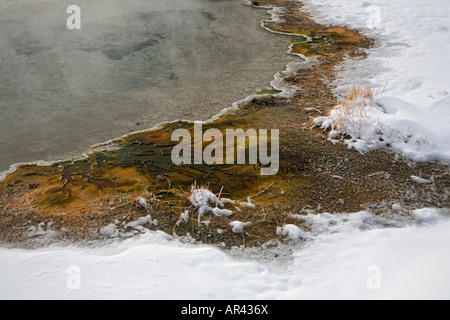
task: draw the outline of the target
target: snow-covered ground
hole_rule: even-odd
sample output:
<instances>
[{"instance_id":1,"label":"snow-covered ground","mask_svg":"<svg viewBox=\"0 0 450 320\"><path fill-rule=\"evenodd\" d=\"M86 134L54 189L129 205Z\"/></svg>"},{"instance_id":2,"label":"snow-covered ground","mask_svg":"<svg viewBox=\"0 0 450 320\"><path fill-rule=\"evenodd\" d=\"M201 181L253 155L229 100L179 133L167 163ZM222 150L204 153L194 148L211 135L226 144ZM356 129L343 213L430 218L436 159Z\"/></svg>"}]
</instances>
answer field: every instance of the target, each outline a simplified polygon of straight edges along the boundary
<instances>
[{"instance_id":1,"label":"snow-covered ground","mask_svg":"<svg viewBox=\"0 0 450 320\"><path fill-rule=\"evenodd\" d=\"M307 10L314 14L319 22L347 26L360 30L366 35L379 40L379 46L369 50L368 59L361 61L348 60L344 65L336 82L339 92L343 92L351 85L369 85L381 92L386 86L386 92L376 99L379 105L367 110L367 116L356 122L360 125L355 126L347 132L356 139L349 144L364 152L374 148L387 146L415 161L443 160L450 163L450 60L448 56L450 52L450 7L447 0L398 0L394 1L382 0L363 1L359 0L304 0ZM367 128L361 131L361 127Z\"/></svg>"},{"instance_id":2,"label":"snow-covered ground","mask_svg":"<svg viewBox=\"0 0 450 320\"><path fill-rule=\"evenodd\" d=\"M305 242L291 247L267 248L266 258L258 261L245 258L253 254L235 249L232 255L213 247L183 243L161 232L149 232L138 237L95 247L68 247L56 246L38 250L0 249L0 299L189 299L417 299L450 299L450 263L449 236L450 223L448 212L432 209L414 210L415 224L404 228L377 228L384 223L382 219L365 212L348 215L309 215L306 219L312 230ZM293 248L292 257L282 253Z\"/></svg>"}]
</instances>

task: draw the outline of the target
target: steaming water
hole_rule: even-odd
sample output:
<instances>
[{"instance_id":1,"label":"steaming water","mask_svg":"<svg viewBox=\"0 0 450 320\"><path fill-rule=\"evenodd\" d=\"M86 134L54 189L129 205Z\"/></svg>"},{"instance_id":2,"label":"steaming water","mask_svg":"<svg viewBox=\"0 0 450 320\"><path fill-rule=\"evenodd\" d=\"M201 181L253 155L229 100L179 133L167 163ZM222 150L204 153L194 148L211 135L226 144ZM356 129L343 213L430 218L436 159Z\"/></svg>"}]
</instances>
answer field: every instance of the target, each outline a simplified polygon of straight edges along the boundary
<instances>
[{"instance_id":1,"label":"steaming water","mask_svg":"<svg viewBox=\"0 0 450 320\"><path fill-rule=\"evenodd\" d=\"M0 0L0 170L7 169L12 163L40 160L54 160L75 155L95 144L130 132L152 127L156 123L178 119L204 120L248 95L268 86L275 73L282 70L293 58L285 54L290 39L269 33L260 27L260 21L269 17L265 12L245 6L238 0L63 0ZM81 7L81 30L67 30L67 6L75 4Z\"/></svg>"}]
</instances>

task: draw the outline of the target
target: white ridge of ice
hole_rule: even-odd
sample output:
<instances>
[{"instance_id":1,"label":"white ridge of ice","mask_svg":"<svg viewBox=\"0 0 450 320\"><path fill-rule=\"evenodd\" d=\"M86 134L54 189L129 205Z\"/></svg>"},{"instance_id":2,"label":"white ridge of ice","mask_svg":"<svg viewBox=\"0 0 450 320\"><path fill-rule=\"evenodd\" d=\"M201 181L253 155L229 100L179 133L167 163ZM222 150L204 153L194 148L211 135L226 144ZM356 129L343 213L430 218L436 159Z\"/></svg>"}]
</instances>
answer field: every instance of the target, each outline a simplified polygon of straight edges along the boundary
<instances>
[{"instance_id":1,"label":"white ridge of ice","mask_svg":"<svg viewBox=\"0 0 450 320\"><path fill-rule=\"evenodd\" d=\"M417 176L411 176L411 179L418 183L419 184L428 184L432 183L432 181L427 179L424 179Z\"/></svg>"},{"instance_id":2,"label":"white ridge of ice","mask_svg":"<svg viewBox=\"0 0 450 320\"><path fill-rule=\"evenodd\" d=\"M220 216L229 216L233 214L233 211L226 209L222 209L215 207L217 208L213 208L212 211L215 214L213 215Z\"/></svg>"},{"instance_id":3,"label":"white ridge of ice","mask_svg":"<svg viewBox=\"0 0 450 320\"><path fill-rule=\"evenodd\" d=\"M157 223L157 221L153 220L152 219L150 215L146 215L148 216L138 218L138 219L129 223L125 225L126 227L135 228L139 226L143 226L148 224L151 225L156 225Z\"/></svg>"}]
</instances>

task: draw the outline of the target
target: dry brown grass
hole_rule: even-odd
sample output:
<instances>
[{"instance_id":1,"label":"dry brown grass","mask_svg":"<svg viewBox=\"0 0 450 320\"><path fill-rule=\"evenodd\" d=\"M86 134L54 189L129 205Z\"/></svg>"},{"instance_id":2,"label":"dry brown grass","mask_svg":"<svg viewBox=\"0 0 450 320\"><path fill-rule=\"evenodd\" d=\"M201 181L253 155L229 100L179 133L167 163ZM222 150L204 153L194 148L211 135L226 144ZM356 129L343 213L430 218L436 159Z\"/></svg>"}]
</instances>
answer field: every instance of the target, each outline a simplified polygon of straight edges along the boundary
<instances>
[{"instance_id":1,"label":"dry brown grass","mask_svg":"<svg viewBox=\"0 0 450 320\"><path fill-rule=\"evenodd\" d=\"M368 99L373 100L375 94L375 90L370 87L369 85L363 86L358 85L360 86L355 86L348 88L346 93L345 100L348 101L353 101L361 99Z\"/></svg>"},{"instance_id":2,"label":"dry brown grass","mask_svg":"<svg viewBox=\"0 0 450 320\"><path fill-rule=\"evenodd\" d=\"M374 104L375 100L376 93L374 89L369 86L362 86L353 86L347 89L347 91L345 95L340 101L338 109L332 112L332 116L333 122L335 126L335 130L340 132L345 133L348 124L352 122L356 118L362 118L367 117L366 107Z\"/></svg>"}]
</instances>

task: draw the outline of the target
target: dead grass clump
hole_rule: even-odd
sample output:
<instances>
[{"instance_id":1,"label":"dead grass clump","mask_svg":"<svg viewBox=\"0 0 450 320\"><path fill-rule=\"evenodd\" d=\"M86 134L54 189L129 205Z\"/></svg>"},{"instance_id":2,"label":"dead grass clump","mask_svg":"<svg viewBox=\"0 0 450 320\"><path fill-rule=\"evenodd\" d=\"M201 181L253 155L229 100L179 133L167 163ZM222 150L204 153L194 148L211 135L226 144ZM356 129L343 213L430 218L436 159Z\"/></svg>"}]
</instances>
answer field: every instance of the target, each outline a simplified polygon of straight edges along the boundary
<instances>
[{"instance_id":1,"label":"dead grass clump","mask_svg":"<svg viewBox=\"0 0 450 320\"><path fill-rule=\"evenodd\" d=\"M371 88L371 87L367 85L366 86L362 86L358 85L360 86L355 86L348 88L346 93L345 100L346 101L356 101L362 99L366 100L368 99L372 101L375 95L375 90Z\"/></svg>"},{"instance_id":2,"label":"dead grass clump","mask_svg":"<svg viewBox=\"0 0 450 320\"><path fill-rule=\"evenodd\" d=\"M354 86L347 89L345 96L341 99L338 108L334 110L331 115L333 122L335 128L334 129L342 133L346 132L349 124L355 121L353 120L367 117L366 107L373 105L375 101L375 97L376 93L374 89L369 86Z\"/></svg>"}]
</instances>

